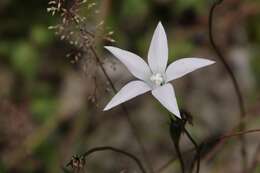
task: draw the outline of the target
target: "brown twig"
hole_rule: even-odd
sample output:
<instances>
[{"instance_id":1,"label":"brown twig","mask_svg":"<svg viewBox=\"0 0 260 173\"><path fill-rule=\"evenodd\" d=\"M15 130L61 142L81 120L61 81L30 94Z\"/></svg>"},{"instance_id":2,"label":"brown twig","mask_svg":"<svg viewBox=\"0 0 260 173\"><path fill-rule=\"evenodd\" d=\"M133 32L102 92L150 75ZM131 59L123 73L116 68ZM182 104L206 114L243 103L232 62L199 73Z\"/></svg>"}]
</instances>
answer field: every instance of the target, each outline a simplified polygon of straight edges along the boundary
<instances>
[{"instance_id":1,"label":"brown twig","mask_svg":"<svg viewBox=\"0 0 260 173\"><path fill-rule=\"evenodd\" d=\"M79 170L83 168L85 166L87 157L95 153L105 151L110 151L121 154L133 160L139 168L140 169L142 173L146 173L146 172L140 160L134 155L130 153L120 149L109 146L103 146L101 147L96 147L89 150L82 155L83 156L77 157L73 157L71 161L65 166L70 166L74 168L74 167L78 169L76 170Z\"/></svg>"},{"instance_id":2,"label":"brown twig","mask_svg":"<svg viewBox=\"0 0 260 173\"><path fill-rule=\"evenodd\" d=\"M218 140L222 140L228 138L239 136L247 134L252 133L260 132L260 129L252 129L250 130L249 130L238 132L233 133L225 135L222 136L216 139L216 140L220 141Z\"/></svg>"},{"instance_id":3,"label":"brown twig","mask_svg":"<svg viewBox=\"0 0 260 173\"><path fill-rule=\"evenodd\" d=\"M213 150L212 148L211 151L205 156L206 160L210 160L215 154L216 153L218 148L224 144L226 142L227 138L225 140L225 138L221 140L218 141L220 142L216 142L218 143L214 145L216 146L213 146ZM224 134L227 135L231 134L238 129L241 125L242 123L246 124L249 120L246 118L250 116L248 116L246 117L245 117L241 120L243 121L241 121L230 130Z\"/></svg>"},{"instance_id":4,"label":"brown twig","mask_svg":"<svg viewBox=\"0 0 260 173\"><path fill-rule=\"evenodd\" d=\"M200 156L201 148L202 144L200 147L197 143L192 137L186 128L184 128L184 131L187 136L189 139L193 144L196 150L195 161L197 161L196 169L196 173L199 173L200 169ZM191 170L192 172L193 167L193 165Z\"/></svg>"},{"instance_id":5,"label":"brown twig","mask_svg":"<svg viewBox=\"0 0 260 173\"><path fill-rule=\"evenodd\" d=\"M256 133L260 132L260 129L253 129L245 131L231 133L229 134L224 135L217 138L213 140L208 142L209 143L216 141L224 141L231 138L231 137L235 137L243 135L251 134L252 133ZM170 160L164 165L155 172L160 173L167 169L177 158L175 157ZM194 151L195 150L197 149L195 147L193 148L183 152L182 155L184 155ZM203 145L207 146L207 143L203 143ZM207 158L206 159L207 161Z\"/></svg>"},{"instance_id":6,"label":"brown twig","mask_svg":"<svg viewBox=\"0 0 260 173\"><path fill-rule=\"evenodd\" d=\"M239 105L240 115L240 122L246 115L245 108L243 99L242 94L240 90L240 88L236 78L231 68L227 62L226 61L224 56L216 44L214 40L213 33L213 18L214 12L217 6L221 4L224 1L222 0L216 0L211 7L208 20L209 24L209 36L210 42L213 48L230 76L231 79L236 93ZM247 168L247 160L246 145L246 141L243 135L240 136L241 146L241 153L243 164L243 172L246 172ZM241 123L240 128L240 129L242 132L245 128L245 124L243 123Z\"/></svg>"},{"instance_id":7,"label":"brown twig","mask_svg":"<svg viewBox=\"0 0 260 173\"><path fill-rule=\"evenodd\" d=\"M253 133L260 132L260 129L253 129L251 130L243 131L234 133L230 133L222 136L221 137L216 139L215 141L219 141L214 148L214 149L213 153L212 151L206 155L205 159L207 160L211 160L211 159L213 156L215 152L220 145L224 144L226 140L232 137L241 136L249 133Z\"/></svg>"}]
</instances>

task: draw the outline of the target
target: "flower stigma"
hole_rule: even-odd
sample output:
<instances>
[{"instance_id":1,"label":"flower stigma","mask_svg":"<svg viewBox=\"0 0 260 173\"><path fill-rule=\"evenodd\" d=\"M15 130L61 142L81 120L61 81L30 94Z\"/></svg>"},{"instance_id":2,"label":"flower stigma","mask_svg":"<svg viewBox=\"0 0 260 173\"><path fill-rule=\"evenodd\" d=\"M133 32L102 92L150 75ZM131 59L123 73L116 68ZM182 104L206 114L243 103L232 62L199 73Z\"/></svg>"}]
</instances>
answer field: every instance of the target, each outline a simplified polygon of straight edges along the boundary
<instances>
[{"instance_id":1,"label":"flower stigma","mask_svg":"<svg viewBox=\"0 0 260 173\"><path fill-rule=\"evenodd\" d=\"M157 74L153 74L150 78L151 81L157 86L162 86L160 85L164 84L165 80L164 82L164 78L162 74L160 73L155 73Z\"/></svg>"}]
</instances>

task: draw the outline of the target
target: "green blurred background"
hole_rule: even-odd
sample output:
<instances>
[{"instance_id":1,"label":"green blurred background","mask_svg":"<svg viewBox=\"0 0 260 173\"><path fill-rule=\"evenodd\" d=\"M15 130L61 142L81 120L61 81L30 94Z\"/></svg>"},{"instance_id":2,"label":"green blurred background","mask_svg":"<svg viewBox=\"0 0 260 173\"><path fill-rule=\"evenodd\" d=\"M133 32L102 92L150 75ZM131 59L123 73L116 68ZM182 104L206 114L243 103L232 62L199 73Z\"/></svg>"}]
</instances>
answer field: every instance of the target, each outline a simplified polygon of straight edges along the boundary
<instances>
[{"instance_id":1,"label":"green blurred background","mask_svg":"<svg viewBox=\"0 0 260 173\"><path fill-rule=\"evenodd\" d=\"M83 55L79 60L66 56L76 49L68 40L61 40L47 27L55 25L61 21L58 15L52 16L47 12L48 0L27 1L11 0L0 0L0 7L0 173L62 172L61 166L66 164L74 154L79 154L92 147L106 145L122 148L137 155L146 163L124 115L119 107L108 112L102 112L103 107L113 95L107 84L106 80L98 67L93 71L88 63L91 63L91 56ZM81 8L81 15L86 16L87 29L94 31L103 16L105 23L105 32L114 32L113 37L115 46L135 52L146 59L151 38L158 21L162 21L168 36L170 62L178 58L195 56L213 59L217 61L216 65L190 75L172 83L176 88L177 98L180 106L191 112L194 116L194 126L189 128L192 134L198 142L208 138L220 135L233 128L238 122L239 115L236 97L230 78L217 57L209 42L208 33L208 13L213 0L110 0L96 1L92 0ZM217 8L214 23L214 34L218 44L232 68L237 78L245 100L248 118L246 120L247 128L257 128L260 124L260 59L260 0L226 0L223 4ZM133 122L150 161L156 171L175 155L168 133L168 118L164 109L148 94L127 103ZM240 169L239 144L235 137L218 150L216 154L202 163L202 172L236 172ZM134 164L127 159L108 152L99 155L88 161L85 172L128 172L139 171ZM102 49L102 44L111 44L105 42L98 45L99 55L103 59L106 68L118 89L133 78L122 65L113 58L109 53ZM250 165L259 141L259 134L247 136L248 141L249 165ZM161 172L179 172L178 162L175 162ZM183 150L191 148L191 144L184 138L181 145ZM88 5L93 2L97 3L94 9L89 10ZM90 76L95 73L95 83ZM260 172L259 166L252 172Z\"/></svg>"}]
</instances>

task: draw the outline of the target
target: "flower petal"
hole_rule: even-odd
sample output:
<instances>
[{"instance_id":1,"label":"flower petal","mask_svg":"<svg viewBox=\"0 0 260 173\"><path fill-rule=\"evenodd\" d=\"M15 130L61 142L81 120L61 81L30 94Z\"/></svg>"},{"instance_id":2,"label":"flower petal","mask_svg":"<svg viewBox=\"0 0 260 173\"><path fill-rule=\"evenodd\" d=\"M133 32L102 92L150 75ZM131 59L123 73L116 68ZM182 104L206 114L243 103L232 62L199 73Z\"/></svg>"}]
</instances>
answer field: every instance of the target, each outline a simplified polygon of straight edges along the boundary
<instances>
[{"instance_id":1,"label":"flower petal","mask_svg":"<svg viewBox=\"0 0 260 173\"><path fill-rule=\"evenodd\" d=\"M166 34L161 22L160 21L153 35L148 54L148 62L150 67L154 74L155 73L159 73L157 72L164 73L167 65L168 57L168 46Z\"/></svg>"},{"instance_id":2,"label":"flower petal","mask_svg":"<svg viewBox=\"0 0 260 173\"><path fill-rule=\"evenodd\" d=\"M132 81L127 84L118 92L106 106L104 109L104 111L108 110L118 105L131 99L135 97L151 90L151 87L145 83L141 81Z\"/></svg>"},{"instance_id":3,"label":"flower petal","mask_svg":"<svg viewBox=\"0 0 260 173\"><path fill-rule=\"evenodd\" d=\"M152 91L152 95L167 109L176 116L180 118L181 118L175 94L173 86L170 84L166 84L153 90Z\"/></svg>"},{"instance_id":4,"label":"flower petal","mask_svg":"<svg viewBox=\"0 0 260 173\"><path fill-rule=\"evenodd\" d=\"M197 58L184 58L179 60L178 60L174 62L169 65L166 71L166 82L168 82L175 79L179 78L193 71L198 69L215 63L216 62L207 59Z\"/></svg>"},{"instance_id":5,"label":"flower petal","mask_svg":"<svg viewBox=\"0 0 260 173\"><path fill-rule=\"evenodd\" d=\"M144 80L148 80L151 75L151 72L149 67L144 60L137 55L133 53L127 51L114 47L110 46L106 46L105 48L110 51L113 55L121 61L133 75L139 79Z\"/></svg>"}]
</instances>

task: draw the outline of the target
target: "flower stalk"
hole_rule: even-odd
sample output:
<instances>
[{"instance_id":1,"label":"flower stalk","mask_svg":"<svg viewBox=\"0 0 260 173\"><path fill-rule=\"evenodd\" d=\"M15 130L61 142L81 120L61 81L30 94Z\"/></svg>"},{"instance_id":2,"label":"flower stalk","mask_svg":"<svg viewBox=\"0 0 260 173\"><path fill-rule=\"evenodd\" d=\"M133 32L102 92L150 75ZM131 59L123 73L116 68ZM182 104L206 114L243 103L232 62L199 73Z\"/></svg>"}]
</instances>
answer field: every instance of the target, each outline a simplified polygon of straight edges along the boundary
<instances>
[{"instance_id":1,"label":"flower stalk","mask_svg":"<svg viewBox=\"0 0 260 173\"><path fill-rule=\"evenodd\" d=\"M92 155L99 152L107 151L111 151L115 153L118 153L127 157L136 163L136 164L141 171L142 173L146 173L146 171L140 160L134 155L130 153L120 149L114 147L108 146L103 146L101 147L96 147L89 150L82 155L80 156L73 156L71 160L68 162L66 166L68 167L69 166L73 168L74 169L79 170L83 168L85 166L87 158L91 155Z\"/></svg>"}]
</instances>

